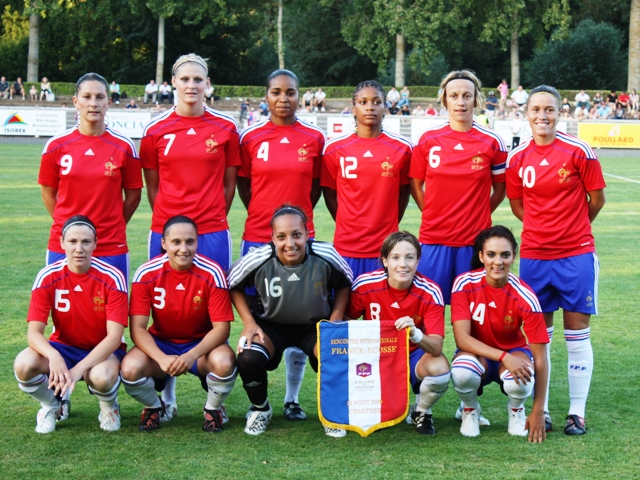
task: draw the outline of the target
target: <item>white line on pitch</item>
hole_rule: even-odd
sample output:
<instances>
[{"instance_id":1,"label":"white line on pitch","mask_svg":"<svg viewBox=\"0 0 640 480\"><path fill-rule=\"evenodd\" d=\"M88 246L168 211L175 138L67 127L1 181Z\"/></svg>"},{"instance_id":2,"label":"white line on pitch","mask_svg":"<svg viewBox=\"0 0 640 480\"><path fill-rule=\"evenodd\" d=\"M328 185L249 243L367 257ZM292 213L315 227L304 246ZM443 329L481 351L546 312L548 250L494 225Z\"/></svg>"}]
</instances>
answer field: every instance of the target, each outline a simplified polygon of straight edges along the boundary
<instances>
[{"instance_id":1,"label":"white line on pitch","mask_svg":"<svg viewBox=\"0 0 640 480\"><path fill-rule=\"evenodd\" d=\"M603 172L603 175L630 182L640 184L640 181L623 177L612 174L606 173Z\"/></svg>"}]
</instances>

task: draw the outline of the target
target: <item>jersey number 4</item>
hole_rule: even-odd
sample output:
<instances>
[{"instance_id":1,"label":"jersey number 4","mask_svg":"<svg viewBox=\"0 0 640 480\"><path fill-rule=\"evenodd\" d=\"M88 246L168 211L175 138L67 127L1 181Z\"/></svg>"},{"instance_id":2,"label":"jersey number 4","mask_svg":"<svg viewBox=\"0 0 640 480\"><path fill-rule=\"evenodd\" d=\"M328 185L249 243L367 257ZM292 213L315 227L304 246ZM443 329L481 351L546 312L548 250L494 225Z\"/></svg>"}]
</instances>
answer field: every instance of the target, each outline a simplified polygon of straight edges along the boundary
<instances>
[{"instance_id":1,"label":"jersey number 4","mask_svg":"<svg viewBox=\"0 0 640 480\"><path fill-rule=\"evenodd\" d=\"M486 305L483 303L479 303L474 311L475 302L471 302L470 307L470 311L472 314L472 320L478 321L480 325L484 324L486 309Z\"/></svg>"}]
</instances>

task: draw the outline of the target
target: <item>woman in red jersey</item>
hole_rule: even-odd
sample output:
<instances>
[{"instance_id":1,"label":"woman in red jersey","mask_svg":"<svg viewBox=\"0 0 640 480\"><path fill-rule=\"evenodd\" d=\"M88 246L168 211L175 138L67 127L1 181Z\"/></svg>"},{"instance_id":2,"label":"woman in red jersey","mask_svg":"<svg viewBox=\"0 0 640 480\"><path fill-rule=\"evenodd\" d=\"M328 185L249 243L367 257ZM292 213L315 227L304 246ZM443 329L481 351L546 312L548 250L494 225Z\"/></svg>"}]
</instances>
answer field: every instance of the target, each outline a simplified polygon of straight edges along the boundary
<instances>
[{"instance_id":1,"label":"woman in red jersey","mask_svg":"<svg viewBox=\"0 0 640 480\"><path fill-rule=\"evenodd\" d=\"M42 404L37 416L36 432L43 434L53 432L62 413L61 397L75 389L77 381L84 380L92 394L98 398L100 406L99 424L104 431L117 431L120 427L120 416L117 395L120 382L120 362L126 352L126 345L120 341L128 321L127 302L127 285L123 274L116 268L92 256L97 246L96 227L86 216L76 215L68 219L63 225L59 241L66 257L49 265L40 271L34 283L27 319L29 325L27 337L29 346L16 357L14 368L20 389ZM55 328L48 339L43 335L50 315Z\"/></svg>"},{"instance_id":2,"label":"woman in red jersey","mask_svg":"<svg viewBox=\"0 0 640 480\"><path fill-rule=\"evenodd\" d=\"M548 342L540 305L533 291L523 282L510 272L517 250L517 243L510 230L502 226L495 226L480 232L475 241L472 271L458 276L454 283L451 302L451 317L456 344L458 348L451 367L451 374L454 386L464 406L460 431L465 436L474 437L480 435L479 425L480 413L478 395L482 393L482 387L496 381L508 397L508 432L515 436L528 436L529 442L540 443L546 438L543 405L547 387L547 369L546 346ZM534 392L535 388L533 408L529 416L525 416L524 401Z\"/></svg>"},{"instance_id":3,"label":"woman in red jersey","mask_svg":"<svg viewBox=\"0 0 640 480\"><path fill-rule=\"evenodd\" d=\"M270 222L274 211L282 204L300 205L308 220L307 227L311 239L315 237L313 222L313 209L321 196L320 183L321 154L325 143L323 130L298 120L296 114L299 98L297 75L288 70L281 69L275 71L268 77L266 98L270 115L268 119L244 130L240 138L240 149L242 162L238 175L238 190L240 197L248 212L241 249L242 257L252 249L260 247L271 240ZM306 419L306 415L299 403L299 393L308 357L296 346L285 350L284 356L286 369L286 391L284 401L284 416L291 421ZM251 287L246 293L255 297L255 288Z\"/></svg>"},{"instance_id":4,"label":"woman in red jersey","mask_svg":"<svg viewBox=\"0 0 640 480\"><path fill-rule=\"evenodd\" d=\"M590 339L590 317L597 312L599 262L595 250L595 244L591 225L605 203L605 184L601 166L595 154L586 142L557 130L561 97L555 88L542 84L532 90L528 101L526 114L530 124L533 136L510 153L507 163L507 191L513 214L523 222L520 274L536 293L542 306L550 342L553 335L553 311L563 308L564 333L568 354L568 372L570 405L564 432L569 435L581 435L585 433L585 409L593 368L593 352ZM545 403L545 413L548 430L552 428L547 399Z\"/></svg>"}]
</instances>

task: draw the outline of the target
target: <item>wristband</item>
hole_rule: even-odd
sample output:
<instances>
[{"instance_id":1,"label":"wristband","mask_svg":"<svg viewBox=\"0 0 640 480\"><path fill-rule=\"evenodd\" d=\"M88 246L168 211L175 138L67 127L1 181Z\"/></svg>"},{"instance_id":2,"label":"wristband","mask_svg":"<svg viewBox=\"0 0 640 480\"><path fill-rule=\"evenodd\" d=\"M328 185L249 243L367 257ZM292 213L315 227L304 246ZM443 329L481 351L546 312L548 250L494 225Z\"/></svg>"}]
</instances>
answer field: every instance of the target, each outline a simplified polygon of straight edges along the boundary
<instances>
[{"instance_id":1,"label":"wristband","mask_svg":"<svg viewBox=\"0 0 640 480\"><path fill-rule=\"evenodd\" d=\"M413 343L418 343L422 340L424 335L422 331L420 329L416 328L414 334L408 339Z\"/></svg>"},{"instance_id":2,"label":"wristband","mask_svg":"<svg viewBox=\"0 0 640 480\"><path fill-rule=\"evenodd\" d=\"M504 358L507 354L509 352L503 351L499 358L499 362L502 362Z\"/></svg>"}]
</instances>

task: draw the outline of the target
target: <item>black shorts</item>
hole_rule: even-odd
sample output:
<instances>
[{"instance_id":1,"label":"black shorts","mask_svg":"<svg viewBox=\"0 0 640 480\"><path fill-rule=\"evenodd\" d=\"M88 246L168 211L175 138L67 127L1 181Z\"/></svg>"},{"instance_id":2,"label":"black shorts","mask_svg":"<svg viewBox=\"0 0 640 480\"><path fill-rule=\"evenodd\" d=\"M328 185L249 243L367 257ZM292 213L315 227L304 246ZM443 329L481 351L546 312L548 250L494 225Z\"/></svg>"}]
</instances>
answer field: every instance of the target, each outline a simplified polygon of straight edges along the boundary
<instances>
[{"instance_id":1,"label":"black shorts","mask_svg":"<svg viewBox=\"0 0 640 480\"><path fill-rule=\"evenodd\" d=\"M272 371L276 369L281 361L283 353L286 348L294 346L300 348L309 358L310 363L313 369L317 372L318 362L314 354L314 350L317 342L317 335L316 324L308 325L298 325L280 324L268 321L258 319L257 323L264 333L271 341L274 347L274 352L267 365L267 370Z\"/></svg>"}]
</instances>

